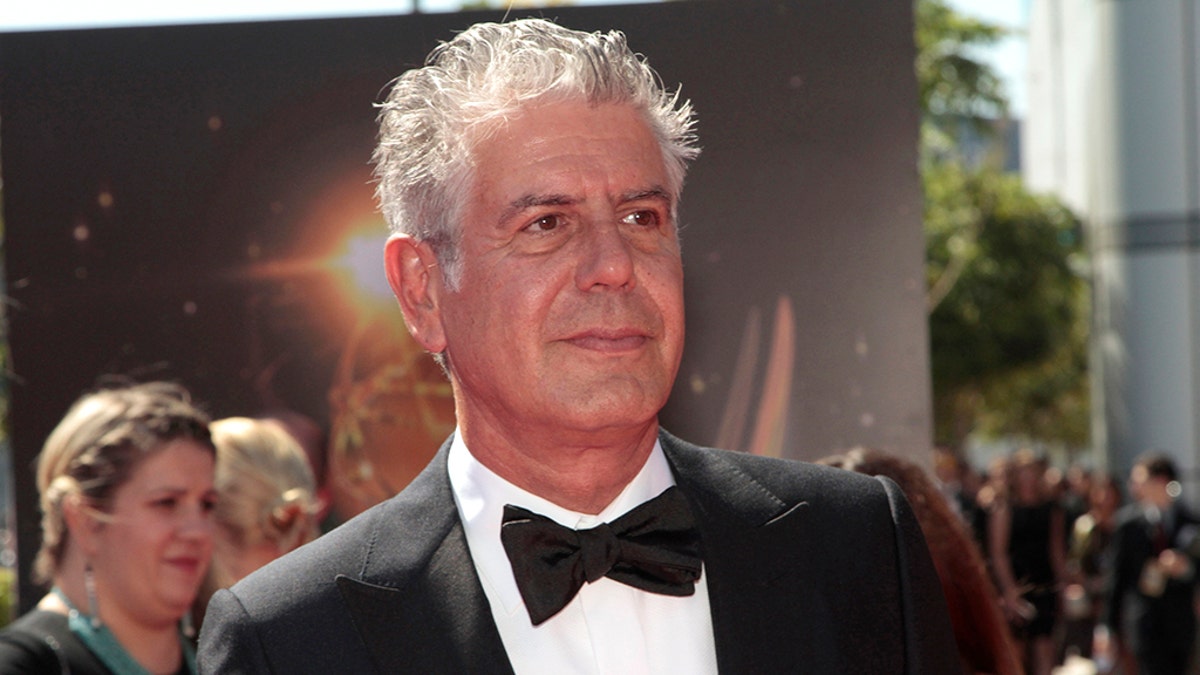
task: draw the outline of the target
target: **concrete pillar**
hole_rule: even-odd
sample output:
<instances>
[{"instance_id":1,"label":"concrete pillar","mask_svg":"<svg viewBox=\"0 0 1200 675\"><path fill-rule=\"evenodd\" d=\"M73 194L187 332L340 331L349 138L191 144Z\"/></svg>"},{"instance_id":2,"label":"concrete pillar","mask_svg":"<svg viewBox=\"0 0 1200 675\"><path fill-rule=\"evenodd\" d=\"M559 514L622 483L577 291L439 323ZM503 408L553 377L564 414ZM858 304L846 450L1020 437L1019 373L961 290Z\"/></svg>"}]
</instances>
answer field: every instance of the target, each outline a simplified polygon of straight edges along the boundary
<instances>
[{"instance_id":1,"label":"concrete pillar","mask_svg":"<svg viewBox=\"0 0 1200 675\"><path fill-rule=\"evenodd\" d=\"M1082 215L1088 228L1094 270L1093 379L1095 438L1111 469L1123 473L1139 453L1156 448L1174 456L1194 497L1198 491L1197 450L1200 446L1200 372L1196 358L1200 349L1200 213L1197 141L1197 10L1192 0L1154 0L1131 2L1108 0L1091 4L1090 35L1080 44L1090 65L1074 73L1090 83L1090 109L1081 109L1067 122L1082 124L1088 139L1085 151L1070 154L1070 161L1083 163L1086 175Z\"/></svg>"}]
</instances>

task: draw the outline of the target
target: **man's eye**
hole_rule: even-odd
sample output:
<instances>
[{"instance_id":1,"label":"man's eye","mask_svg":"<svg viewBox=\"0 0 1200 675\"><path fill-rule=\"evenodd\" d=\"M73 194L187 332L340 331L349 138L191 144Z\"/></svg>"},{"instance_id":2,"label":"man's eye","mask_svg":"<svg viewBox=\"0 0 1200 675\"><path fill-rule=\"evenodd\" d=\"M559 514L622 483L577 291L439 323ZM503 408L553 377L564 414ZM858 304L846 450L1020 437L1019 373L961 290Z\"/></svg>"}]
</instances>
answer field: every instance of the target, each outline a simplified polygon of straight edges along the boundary
<instances>
[{"instance_id":1,"label":"man's eye","mask_svg":"<svg viewBox=\"0 0 1200 675\"><path fill-rule=\"evenodd\" d=\"M649 210L634 211L623 218L624 222L628 224L635 225L642 227L657 227L660 223L660 219L657 212Z\"/></svg>"},{"instance_id":2,"label":"man's eye","mask_svg":"<svg viewBox=\"0 0 1200 675\"><path fill-rule=\"evenodd\" d=\"M548 232L556 229L562 225L562 220L561 216L555 215L545 215L535 220L525 227L526 231L539 232Z\"/></svg>"}]
</instances>

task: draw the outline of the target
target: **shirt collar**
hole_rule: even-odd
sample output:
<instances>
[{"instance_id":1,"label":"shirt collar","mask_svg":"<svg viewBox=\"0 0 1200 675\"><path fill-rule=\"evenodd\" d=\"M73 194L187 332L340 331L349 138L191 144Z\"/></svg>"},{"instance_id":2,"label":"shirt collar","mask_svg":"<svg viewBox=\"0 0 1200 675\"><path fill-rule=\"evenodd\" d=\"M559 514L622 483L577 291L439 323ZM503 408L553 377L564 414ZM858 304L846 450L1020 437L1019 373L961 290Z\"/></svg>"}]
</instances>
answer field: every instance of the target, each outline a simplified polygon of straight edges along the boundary
<instances>
[{"instance_id":1,"label":"shirt collar","mask_svg":"<svg viewBox=\"0 0 1200 675\"><path fill-rule=\"evenodd\" d=\"M488 594L500 599L507 614L524 607L500 538L500 532L504 505L511 504L535 512L573 529L590 528L602 522L609 522L658 495L675 483L663 450L657 439L649 456L639 472L613 501L598 514L594 515L572 511L514 485L487 468L472 455L456 428L448 455L448 470L451 486L473 560L482 582L494 592Z\"/></svg>"}]
</instances>

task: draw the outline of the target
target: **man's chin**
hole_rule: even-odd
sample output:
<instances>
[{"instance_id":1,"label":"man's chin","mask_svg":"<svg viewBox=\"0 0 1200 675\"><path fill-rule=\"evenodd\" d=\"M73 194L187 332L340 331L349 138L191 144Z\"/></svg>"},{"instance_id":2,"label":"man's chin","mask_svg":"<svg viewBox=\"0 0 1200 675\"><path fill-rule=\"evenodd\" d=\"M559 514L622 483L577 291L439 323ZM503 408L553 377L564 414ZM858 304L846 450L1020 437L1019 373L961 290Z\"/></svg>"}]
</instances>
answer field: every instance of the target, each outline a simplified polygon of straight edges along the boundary
<instances>
[{"instance_id":1,"label":"man's chin","mask_svg":"<svg viewBox=\"0 0 1200 675\"><path fill-rule=\"evenodd\" d=\"M656 425L658 413L666 402L659 397L647 397L643 391L630 392L623 395L620 391L609 391L600 396L561 397L556 400L553 411L545 417L552 423L562 427L564 432L578 432L584 434L594 434L606 432L632 432L643 429L648 425Z\"/></svg>"}]
</instances>

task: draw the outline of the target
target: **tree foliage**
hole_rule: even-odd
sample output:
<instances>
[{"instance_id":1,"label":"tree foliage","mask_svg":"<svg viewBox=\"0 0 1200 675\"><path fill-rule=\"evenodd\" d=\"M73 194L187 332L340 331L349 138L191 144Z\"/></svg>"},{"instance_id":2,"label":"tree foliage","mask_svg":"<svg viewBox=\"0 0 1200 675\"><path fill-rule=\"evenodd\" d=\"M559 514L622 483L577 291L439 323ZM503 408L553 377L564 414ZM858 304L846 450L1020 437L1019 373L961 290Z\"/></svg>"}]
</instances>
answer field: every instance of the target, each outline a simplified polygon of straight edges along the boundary
<instances>
[{"instance_id":1,"label":"tree foliage","mask_svg":"<svg viewBox=\"0 0 1200 675\"><path fill-rule=\"evenodd\" d=\"M986 123L1007 115L1007 100L1000 77L986 64L973 56L972 50L994 44L1006 35L1005 29L957 13L942 0L916 0L915 37L917 49L916 66L919 100L927 120L966 118L986 128Z\"/></svg>"},{"instance_id":2,"label":"tree foliage","mask_svg":"<svg viewBox=\"0 0 1200 675\"><path fill-rule=\"evenodd\" d=\"M1089 426L1087 368L1088 287L1084 276L1079 222L1063 205L1048 197L1029 194L1017 175L1003 173L992 160L970 165L956 141L965 123L978 130L995 129L993 115L1007 110L999 79L988 66L971 55L972 48L993 42L1003 35L1003 29L959 16L940 0L917 0L917 71L923 109L921 168L925 197L928 296L936 442L959 448L969 435L1004 436L1077 448L1087 444Z\"/></svg>"},{"instance_id":3,"label":"tree foliage","mask_svg":"<svg viewBox=\"0 0 1200 675\"><path fill-rule=\"evenodd\" d=\"M927 260L930 294L930 327L937 441L957 446L971 432L995 436L1014 436L1077 447L1086 442L1088 429L1086 363L1087 341L1087 283L1079 273L1082 252L1078 222L1066 208L1050 198L1031 195L1022 186L1018 177L991 169L965 171L960 164L945 163L925 169Z\"/></svg>"}]
</instances>

